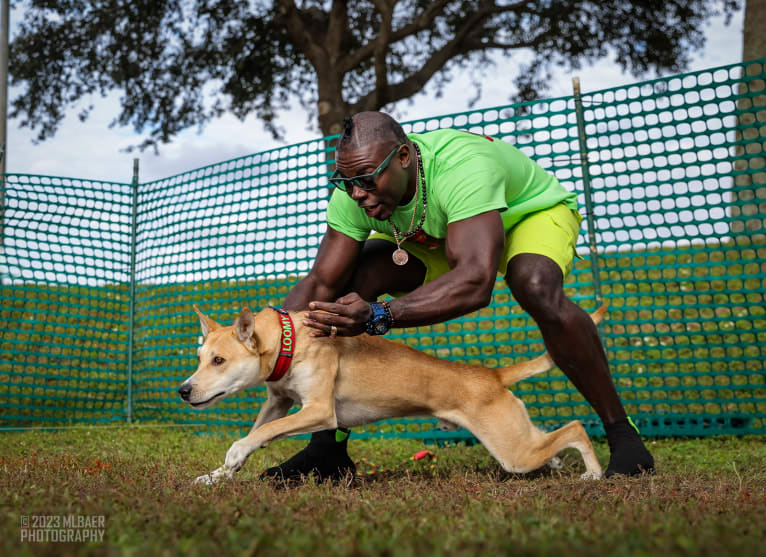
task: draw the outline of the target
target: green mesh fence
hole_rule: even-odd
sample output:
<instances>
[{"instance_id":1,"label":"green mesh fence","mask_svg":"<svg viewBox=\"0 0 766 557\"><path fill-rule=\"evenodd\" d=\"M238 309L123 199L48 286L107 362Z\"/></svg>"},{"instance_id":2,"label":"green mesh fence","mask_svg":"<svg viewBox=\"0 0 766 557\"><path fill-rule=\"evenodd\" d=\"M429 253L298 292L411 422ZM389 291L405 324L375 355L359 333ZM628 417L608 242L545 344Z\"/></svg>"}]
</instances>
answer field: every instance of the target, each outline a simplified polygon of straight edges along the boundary
<instances>
[{"instance_id":1,"label":"green mesh fence","mask_svg":"<svg viewBox=\"0 0 766 557\"><path fill-rule=\"evenodd\" d=\"M583 100L589 175L593 193L593 219L603 295L611 306L605 339L615 379L628 409L644 421L644 430L697 434L741 431L764 432L766 329L763 294L766 275L764 147L766 143L766 90L764 86L764 65L762 61L743 66L732 66L598 92Z\"/></svg>"},{"instance_id":2,"label":"green mesh fence","mask_svg":"<svg viewBox=\"0 0 766 557\"><path fill-rule=\"evenodd\" d=\"M2 324L0 334L0 426L22 425L30 426L76 422L105 422L124 419L128 380L129 292L132 191L130 185L74 179L7 174L4 191L3 246L1 272Z\"/></svg>"},{"instance_id":3,"label":"green mesh fence","mask_svg":"<svg viewBox=\"0 0 766 557\"><path fill-rule=\"evenodd\" d=\"M701 435L723 433L763 433L766 413L764 285L766 281L766 90L766 59L580 95L468 112L406 123L408 132L454 127L503 138L530 155L578 195L585 219L579 245L580 259L565 284L568 295L590 311L605 300L611 309L601 328L614 378L627 409L646 435ZM4 193L2 276L2 352L0 356L0 427L125 420L245 426L251 424L263 401L264 390L253 389L199 412L182 405L174 390L195 369L199 329L192 302L213 317L229 324L244 304L253 309L280 304L291 287L310 267L325 229L324 214L329 192L326 178L335 153L322 138L229 161L154 182L133 185L7 174ZM490 307L444 324L397 331L392 338L441 357L496 367L533 357L544 350L539 332L499 279ZM536 423L549 429L577 417L595 435L604 431L588 404L558 369L514 386ZM468 434L435 432L431 420L409 419L382 422L358 429L357 436L459 437Z\"/></svg>"},{"instance_id":4,"label":"green mesh fence","mask_svg":"<svg viewBox=\"0 0 766 557\"><path fill-rule=\"evenodd\" d=\"M202 413L183 405L175 392L179 385L196 367L196 349L200 332L198 319L191 309L194 302L207 314L228 325L244 305L258 310L268 304L279 305L299 275L308 273L325 228L324 215L327 199L325 142L319 140L248 156L144 185L140 188L137 237L135 350L133 415L138 419L199 422L240 425L252 423L266 392L255 389L230 398Z\"/></svg>"}]
</instances>

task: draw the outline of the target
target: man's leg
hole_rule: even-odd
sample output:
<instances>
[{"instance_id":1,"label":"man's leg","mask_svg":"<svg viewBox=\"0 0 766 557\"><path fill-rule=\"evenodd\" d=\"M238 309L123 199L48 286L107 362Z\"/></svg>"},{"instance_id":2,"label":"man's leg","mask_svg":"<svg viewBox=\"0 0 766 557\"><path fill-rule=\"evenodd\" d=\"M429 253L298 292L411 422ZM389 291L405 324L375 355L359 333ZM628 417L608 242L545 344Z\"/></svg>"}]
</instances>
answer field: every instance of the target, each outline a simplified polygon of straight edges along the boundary
<instances>
[{"instance_id":1,"label":"man's leg","mask_svg":"<svg viewBox=\"0 0 766 557\"><path fill-rule=\"evenodd\" d=\"M558 264L546 256L526 253L513 256L508 265L506 280L514 296L524 310L532 316L541 331L546 347L557 366L562 370L591 405L602 420L606 431L611 453L611 459L605 475L622 474L630 475L653 470L653 458L628 420L611 377L605 353L596 328L588 315L565 295L563 288L563 274Z\"/></svg>"},{"instance_id":2,"label":"man's leg","mask_svg":"<svg viewBox=\"0 0 766 557\"><path fill-rule=\"evenodd\" d=\"M373 301L386 292L412 291L423 283L426 273L425 265L415 257L411 256L407 264L403 266L394 265L391 255L397 246L385 240L374 239L366 241L355 272L345 290L347 293L356 292L366 301ZM347 454L348 430L339 429L321 431L313 434L309 443L305 448L284 463L266 470L260 477L291 481L299 480L301 476L314 475L318 481L330 480L337 481L355 472L355 466Z\"/></svg>"}]
</instances>

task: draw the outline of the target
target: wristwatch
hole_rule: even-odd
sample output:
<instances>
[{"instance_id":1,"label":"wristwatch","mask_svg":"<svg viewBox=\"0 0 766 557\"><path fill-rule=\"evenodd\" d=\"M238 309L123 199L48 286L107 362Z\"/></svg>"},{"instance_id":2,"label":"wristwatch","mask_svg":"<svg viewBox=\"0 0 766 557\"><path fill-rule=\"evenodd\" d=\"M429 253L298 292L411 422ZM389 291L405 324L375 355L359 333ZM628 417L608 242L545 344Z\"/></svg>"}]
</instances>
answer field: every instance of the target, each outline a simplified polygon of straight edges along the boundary
<instances>
[{"instance_id":1,"label":"wristwatch","mask_svg":"<svg viewBox=\"0 0 766 557\"><path fill-rule=\"evenodd\" d=\"M367 322L366 325L366 332L370 335L384 335L389 331L392 325L393 321L387 302L372 302L370 304L373 314Z\"/></svg>"}]
</instances>

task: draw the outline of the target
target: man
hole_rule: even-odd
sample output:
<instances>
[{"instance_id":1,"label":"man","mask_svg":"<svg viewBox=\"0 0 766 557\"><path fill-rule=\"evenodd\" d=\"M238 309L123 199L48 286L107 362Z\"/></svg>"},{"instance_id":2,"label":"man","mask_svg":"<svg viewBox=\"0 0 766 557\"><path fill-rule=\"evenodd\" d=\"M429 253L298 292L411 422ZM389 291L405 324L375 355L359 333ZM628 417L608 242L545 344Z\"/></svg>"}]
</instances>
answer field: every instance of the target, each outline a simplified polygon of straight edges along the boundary
<instances>
[{"instance_id":1,"label":"man","mask_svg":"<svg viewBox=\"0 0 766 557\"><path fill-rule=\"evenodd\" d=\"M535 319L551 357L598 413L604 424L612 456L605 476L653 471L653 459L628 419L614 387L598 333L589 316L564 295L563 279L571 268L581 219L576 210L576 196L525 155L503 141L462 131L442 130L407 136L396 121L381 112L364 112L346 120L336 153L336 171L329 181L336 186L327 209L328 228L310 273L293 288L283 306L290 310L310 309L303 323L316 329L315 336L385 334L389 328L429 325L467 314L489 304L498 271L503 274L517 302ZM316 432L307 447L282 465L268 469L262 476L292 479L313 473L320 480L337 479L356 469L346 452L347 430ZM388 304L375 302L384 292L398 296Z\"/></svg>"}]
</instances>

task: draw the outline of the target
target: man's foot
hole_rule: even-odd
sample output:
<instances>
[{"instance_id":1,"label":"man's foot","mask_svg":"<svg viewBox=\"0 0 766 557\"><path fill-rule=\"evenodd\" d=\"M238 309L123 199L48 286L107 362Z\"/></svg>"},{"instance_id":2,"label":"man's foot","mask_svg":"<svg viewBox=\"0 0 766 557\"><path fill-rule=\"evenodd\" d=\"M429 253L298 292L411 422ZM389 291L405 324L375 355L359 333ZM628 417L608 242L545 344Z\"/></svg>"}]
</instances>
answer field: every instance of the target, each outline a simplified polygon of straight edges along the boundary
<instances>
[{"instance_id":1,"label":"man's foot","mask_svg":"<svg viewBox=\"0 0 766 557\"><path fill-rule=\"evenodd\" d=\"M617 474L632 476L639 475L643 473L654 474L654 459L645 446L639 435L638 430L629 418L610 424L604 425L611 454L610 461L604 476L608 478Z\"/></svg>"},{"instance_id":2,"label":"man's foot","mask_svg":"<svg viewBox=\"0 0 766 557\"><path fill-rule=\"evenodd\" d=\"M285 462L277 466L269 468L261 474L260 478L265 480L282 481L289 483L300 481L302 476L308 477L312 476L320 483L328 479L333 482L337 482L345 478L349 473L353 476L356 470L354 465L347 453L347 442L349 434L348 430L327 430L314 433L308 445L302 450Z\"/></svg>"}]
</instances>

